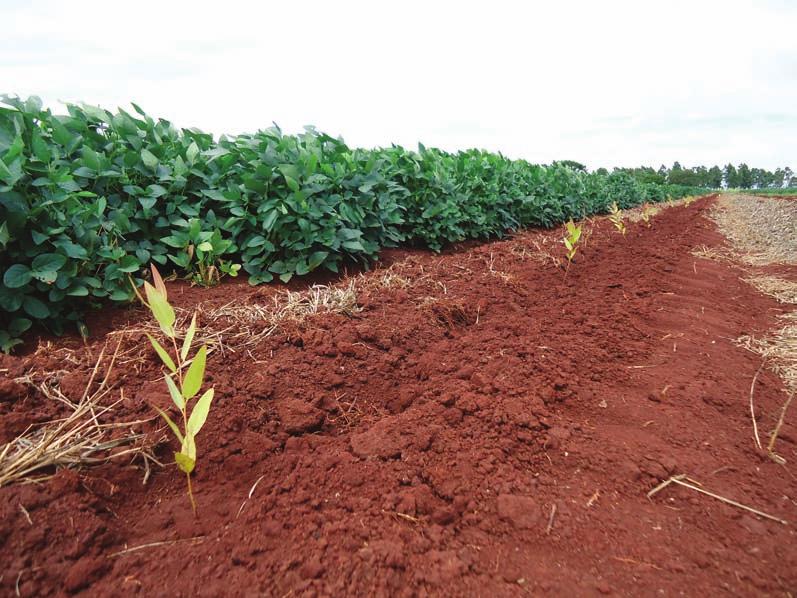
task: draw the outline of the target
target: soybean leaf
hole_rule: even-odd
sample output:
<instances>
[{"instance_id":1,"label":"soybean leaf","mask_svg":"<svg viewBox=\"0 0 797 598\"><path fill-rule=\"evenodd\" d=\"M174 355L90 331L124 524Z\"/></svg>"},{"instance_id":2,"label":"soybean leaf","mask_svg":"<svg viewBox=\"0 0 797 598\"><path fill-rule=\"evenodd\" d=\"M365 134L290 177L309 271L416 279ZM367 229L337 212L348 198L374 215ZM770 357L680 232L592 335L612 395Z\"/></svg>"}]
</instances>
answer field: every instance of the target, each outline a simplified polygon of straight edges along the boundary
<instances>
[{"instance_id":1,"label":"soybean leaf","mask_svg":"<svg viewBox=\"0 0 797 598\"><path fill-rule=\"evenodd\" d=\"M32 150L37 159L48 164L51 158L51 153L50 148L44 140L38 129L34 129L31 141Z\"/></svg>"},{"instance_id":2,"label":"soybean leaf","mask_svg":"<svg viewBox=\"0 0 797 598\"><path fill-rule=\"evenodd\" d=\"M189 163L192 167L199 153L199 148L195 142L191 142L186 152L186 157Z\"/></svg>"},{"instance_id":3,"label":"soybean leaf","mask_svg":"<svg viewBox=\"0 0 797 598\"><path fill-rule=\"evenodd\" d=\"M128 273L136 272L140 269L140 264L136 257L132 255L125 255L119 262L119 270L123 272Z\"/></svg>"},{"instance_id":4,"label":"soybean leaf","mask_svg":"<svg viewBox=\"0 0 797 598\"><path fill-rule=\"evenodd\" d=\"M266 216L263 220L262 225L263 229L268 232L271 231L276 221L279 213L275 210L271 210Z\"/></svg>"},{"instance_id":5,"label":"soybean leaf","mask_svg":"<svg viewBox=\"0 0 797 598\"><path fill-rule=\"evenodd\" d=\"M351 241L346 241L341 245L347 249L354 251L364 251L365 249L359 240L353 240Z\"/></svg>"},{"instance_id":6,"label":"soybean leaf","mask_svg":"<svg viewBox=\"0 0 797 598\"><path fill-rule=\"evenodd\" d=\"M50 311L46 304L37 298L32 296L26 296L23 301L23 308L26 313L36 319L45 319L50 315Z\"/></svg>"},{"instance_id":7,"label":"soybean leaf","mask_svg":"<svg viewBox=\"0 0 797 598\"><path fill-rule=\"evenodd\" d=\"M88 288L82 285L74 285L70 287L66 294L70 296L88 296L89 292Z\"/></svg>"},{"instance_id":8,"label":"soybean leaf","mask_svg":"<svg viewBox=\"0 0 797 598\"><path fill-rule=\"evenodd\" d=\"M39 232L35 230L31 230L31 236L33 240L36 245L40 245L45 242L49 240L48 236Z\"/></svg>"},{"instance_id":9,"label":"soybean leaf","mask_svg":"<svg viewBox=\"0 0 797 598\"><path fill-rule=\"evenodd\" d=\"M22 334L30 328L32 324L31 320L24 318L15 318L8 324L8 332L12 335L17 336Z\"/></svg>"},{"instance_id":10,"label":"soybean leaf","mask_svg":"<svg viewBox=\"0 0 797 598\"><path fill-rule=\"evenodd\" d=\"M34 272L47 272L49 271L56 272L62 268L66 263L67 259L64 255L52 253L45 253L37 256L33 261L31 265Z\"/></svg>"},{"instance_id":11,"label":"soybean leaf","mask_svg":"<svg viewBox=\"0 0 797 598\"><path fill-rule=\"evenodd\" d=\"M101 167L101 162L98 154L92 149L88 145L84 145L82 149L82 155L84 164L89 168L95 171L99 171Z\"/></svg>"},{"instance_id":12,"label":"soybean leaf","mask_svg":"<svg viewBox=\"0 0 797 598\"><path fill-rule=\"evenodd\" d=\"M314 269L322 263L326 259L330 252L324 251L317 251L310 255L308 259L308 265L310 270Z\"/></svg>"},{"instance_id":13,"label":"soybean leaf","mask_svg":"<svg viewBox=\"0 0 797 598\"><path fill-rule=\"evenodd\" d=\"M22 264L13 264L5 273L3 279L4 284L9 288L18 288L22 287L31 281L32 275L30 268Z\"/></svg>"},{"instance_id":14,"label":"soybean leaf","mask_svg":"<svg viewBox=\"0 0 797 598\"><path fill-rule=\"evenodd\" d=\"M32 273L34 278L38 280L47 284L51 284L55 282L58 276L57 272L53 271L36 271Z\"/></svg>"},{"instance_id":15,"label":"soybean leaf","mask_svg":"<svg viewBox=\"0 0 797 598\"><path fill-rule=\"evenodd\" d=\"M10 186L12 186L17 181L14 175L5 163L0 158L0 179Z\"/></svg>"},{"instance_id":16,"label":"soybean leaf","mask_svg":"<svg viewBox=\"0 0 797 598\"><path fill-rule=\"evenodd\" d=\"M88 253L85 248L77 244L67 240L62 240L52 243L57 247L64 251L69 258L78 259L84 260L88 258Z\"/></svg>"},{"instance_id":17,"label":"soybean leaf","mask_svg":"<svg viewBox=\"0 0 797 598\"><path fill-rule=\"evenodd\" d=\"M145 166L153 170L157 167L158 163L158 158L147 149L143 149L141 152L141 158Z\"/></svg>"}]
</instances>

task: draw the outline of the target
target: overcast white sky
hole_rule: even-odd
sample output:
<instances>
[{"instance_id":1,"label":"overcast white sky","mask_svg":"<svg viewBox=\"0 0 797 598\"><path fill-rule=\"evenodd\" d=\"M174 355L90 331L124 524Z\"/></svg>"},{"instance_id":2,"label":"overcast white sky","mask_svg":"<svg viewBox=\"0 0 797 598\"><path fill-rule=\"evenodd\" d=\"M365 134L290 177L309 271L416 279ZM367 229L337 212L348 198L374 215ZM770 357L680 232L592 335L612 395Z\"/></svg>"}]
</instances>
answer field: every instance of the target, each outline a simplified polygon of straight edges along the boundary
<instances>
[{"instance_id":1,"label":"overcast white sky","mask_svg":"<svg viewBox=\"0 0 797 598\"><path fill-rule=\"evenodd\" d=\"M488 0L482 2L450 1L353 2L345 0L278 2L139 0L133 2L101 1L0 0L0 92L39 96L59 111L58 101L83 101L112 109L135 101L151 115L216 133L236 133L265 128L273 121L292 133L308 123L360 147L398 143L413 148L418 141L448 149L479 147L539 162L573 158L591 167L681 162L688 165L747 161L753 167L797 166L797 1L583 1L532 2Z\"/></svg>"}]
</instances>

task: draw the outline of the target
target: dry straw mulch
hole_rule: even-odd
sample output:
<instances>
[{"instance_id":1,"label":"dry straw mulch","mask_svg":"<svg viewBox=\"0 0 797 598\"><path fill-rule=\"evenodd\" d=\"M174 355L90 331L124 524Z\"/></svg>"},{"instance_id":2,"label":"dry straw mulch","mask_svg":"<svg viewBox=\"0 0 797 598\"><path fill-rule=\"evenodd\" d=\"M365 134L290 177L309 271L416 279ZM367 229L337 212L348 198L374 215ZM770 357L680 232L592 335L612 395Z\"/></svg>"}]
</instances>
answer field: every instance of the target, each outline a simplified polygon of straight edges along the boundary
<instances>
[{"instance_id":1,"label":"dry straw mulch","mask_svg":"<svg viewBox=\"0 0 797 598\"><path fill-rule=\"evenodd\" d=\"M711 216L730 243L730 251L722 253L722 258L727 260L730 255L749 266L758 267L774 265L797 265L797 201L785 200L734 194L726 194L721 197ZM770 456L780 464L786 461L775 452L775 442L786 417L789 406L797 392L797 308L780 316L782 327L764 336L746 335L737 339L737 343L762 357L763 364L780 377L788 396L782 406L776 423L770 434L766 449ZM754 271L744 280L763 293L784 304L797 305L797 281ZM753 399L754 380L750 395L750 407L757 447L763 448L758 435Z\"/></svg>"},{"instance_id":2,"label":"dry straw mulch","mask_svg":"<svg viewBox=\"0 0 797 598\"><path fill-rule=\"evenodd\" d=\"M764 276L753 276L744 280L756 288L761 292L774 298L780 303L791 304L797 304L797 281L792 281L774 276L762 275Z\"/></svg>"},{"instance_id":3,"label":"dry straw mulch","mask_svg":"<svg viewBox=\"0 0 797 598\"><path fill-rule=\"evenodd\" d=\"M730 242L744 263L755 266L764 266L774 264L797 264L797 201L732 194L721 195L716 208L712 211L712 219L716 222L719 229Z\"/></svg>"},{"instance_id":4,"label":"dry straw mulch","mask_svg":"<svg viewBox=\"0 0 797 598\"><path fill-rule=\"evenodd\" d=\"M776 264L797 265L797 201L725 193L719 200L711 215L720 230L730 243L730 250L721 252L724 259L731 255L746 264L758 267ZM797 309L782 316L784 326L773 334L759 338L748 336L738 339L742 345L762 355L768 365L783 378L787 390L791 393L797 392ZM754 270L744 280L762 292L785 304L797 305L797 282L778 276L758 273ZM707 252L704 257L712 257Z\"/></svg>"},{"instance_id":5,"label":"dry straw mulch","mask_svg":"<svg viewBox=\"0 0 797 598\"><path fill-rule=\"evenodd\" d=\"M159 463L152 454L145 434L137 431L144 420L116 421L113 417L114 408L124 399L123 391L110 382L110 376L119 353L120 341L113 355L106 359L104 349L100 353L82 396L75 402L61 392L58 375L30 375L16 380L36 390L48 399L62 403L71 411L63 418L40 425L32 425L16 438L0 447L0 487L13 483L42 480L49 477L48 473L55 469L101 463L124 456L143 459L147 480L150 462ZM120 397L112 401L111 394L119 389Z\"/></svg>"}]
</instances>

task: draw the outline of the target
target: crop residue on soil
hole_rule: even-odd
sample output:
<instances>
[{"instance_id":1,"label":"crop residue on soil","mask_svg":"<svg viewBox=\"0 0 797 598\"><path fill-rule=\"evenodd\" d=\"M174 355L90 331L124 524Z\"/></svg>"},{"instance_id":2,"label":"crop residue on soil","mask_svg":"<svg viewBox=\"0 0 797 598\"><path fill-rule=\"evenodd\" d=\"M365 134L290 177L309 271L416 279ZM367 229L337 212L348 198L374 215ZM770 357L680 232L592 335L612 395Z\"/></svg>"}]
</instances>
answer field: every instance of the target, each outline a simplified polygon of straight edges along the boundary
<instances>
[{"instance_id":1,"label":"crop residue on soil","mask_svg":"<svg viewBox=\"0 0 797 598\"><path fill-rule=\"evenodd\" d=\"M213 353L207 366L218 400L204 429L194 486L201 516L194 520L177 468L154 466L146 486L140 460L121 459L94 467L61 471L44 482L0 488L0 589L25 596L80 592L86 594L420 595L621 594L688 593L783 594L797 587L797 552L795 548L797 428L787 420L780 433L781 467L754 448L748 407L749 389L761 358L734 343L740 336L771 331L787 307L754 289L732 263L694 257L697 247L719 247L724 241L706 214L716 200L709 198L659 212L650 222L629 223L625 238L603 219L585 223L585 241L566 277L549 256L562 256L560 231L521 233L511 239L443 254L397 251L386 254L385 268L355 278L358 311L319 314L288 323L256 342ZM9 442L29 426L63 414L64 406L13 380L51 372L65 396L79 400L105 337L99 334L85 349L77 339L63 339L23 356L0 358L7 379L0 384L0 441ZM129 338L110 380L125 396L113 415L121 421L148 420L137 428L154 442L161 437L150 404L168 407L154 355L134 350L141 336ZM273 303L273 291L234 282L207 291L172 284L169 298L183 308ZM760 371L755 392L760 430L771 430L784 397L781 381L767 369ZM647 500L646 493L672 475L683 473L717 493L793 523L782 525L673 484ZM91 329L106 332L143 324L142 310L98 313ZM171 446L157 445L155 457L168 463Z\"/></svg>"}]
</instances>

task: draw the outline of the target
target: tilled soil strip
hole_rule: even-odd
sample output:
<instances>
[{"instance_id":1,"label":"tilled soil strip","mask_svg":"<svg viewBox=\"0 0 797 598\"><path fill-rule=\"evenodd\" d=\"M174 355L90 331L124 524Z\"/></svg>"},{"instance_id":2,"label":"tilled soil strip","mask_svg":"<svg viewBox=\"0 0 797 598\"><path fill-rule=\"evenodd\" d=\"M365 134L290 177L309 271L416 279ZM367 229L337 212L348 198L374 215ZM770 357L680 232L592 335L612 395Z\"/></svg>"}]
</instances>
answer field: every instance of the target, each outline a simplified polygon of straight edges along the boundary
<instances>
[{"instance_id":1,"label":"tilled soil strip","mask_svg":"<svg viewBox=\"0 0 797 598\"><path fill-rule=\"evenodd\" d=\"M61 470L48 481L0 487L0 587L6 595L84 594L477 596L623 594L785 594L797 587L797 552L793 528L674 483L649 499L645 495L664 480L684 474L711 492L791 523L797 521L794 463L797 458L797 429L787 417L778 435L779 466L753 444L749 405L750 384L757 372L755 403L762 437L772 431L785 398L782 381L736 340L774 330L787 306L757 291L733 263L694 257L693 250L724 248L724 240L706 215L716 200L711 198L659 212L649 222L628 222L625 237L602 218L586 224L585 241L565 277L560 231L520 233L511 239L445 253L393 251L357 294L358 311L322 314L288 326L242 350L213 353L207 366L218 397L205 427L194 484L200 516L193 518L179 471L168 465L173 447L163 443L150 404L169 408L154 355L132 359L109 379L119 420L145 420L136 428L154 441L156 458L145 486L143 463L123 459L90 468ZM88 323L96 334L85 348L78 339L44 340L35 354L0 358L0 441L7 442L30 426L62 414L64 405L11 380L36 372L57 372L58 390L72 401L80 398L107 333L145 322L141 311L107 311ZM173 283L169 294L179 307L267 304L275 292L234 282L204 291Z\"/></svg>"}]
</instances>

